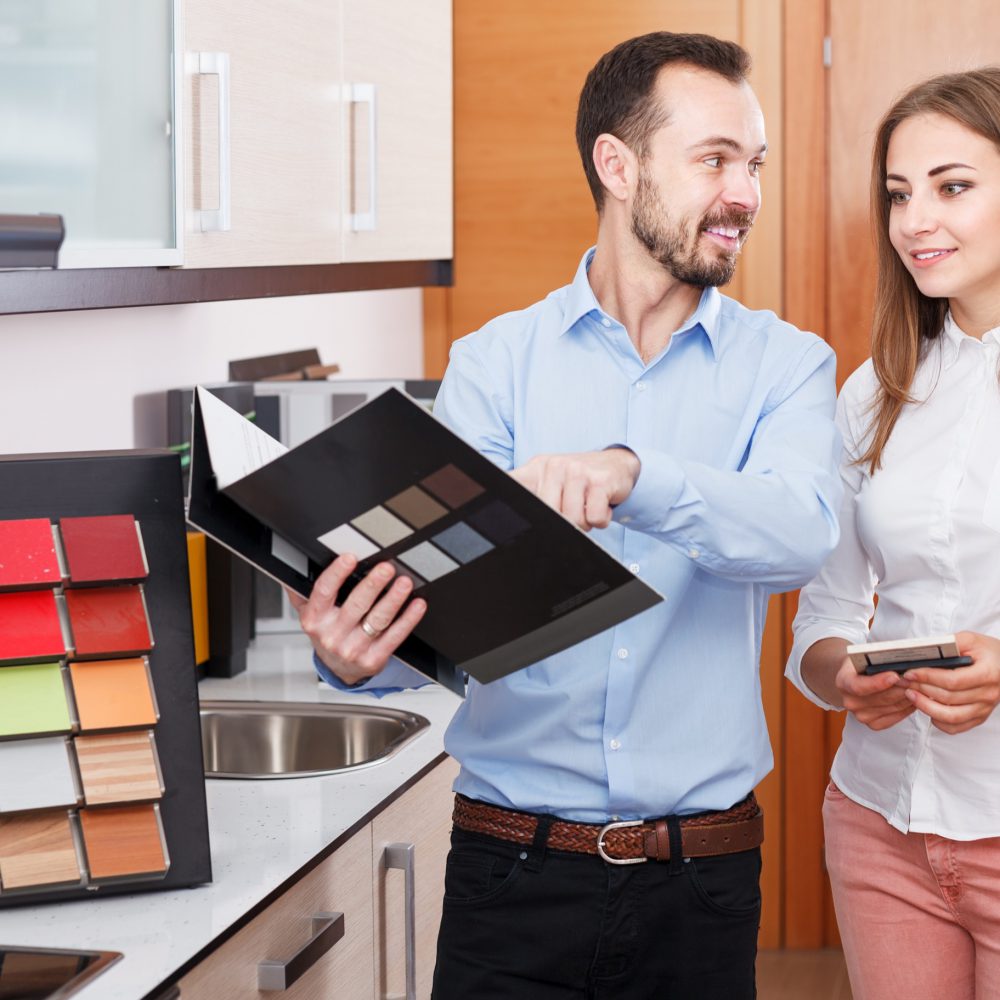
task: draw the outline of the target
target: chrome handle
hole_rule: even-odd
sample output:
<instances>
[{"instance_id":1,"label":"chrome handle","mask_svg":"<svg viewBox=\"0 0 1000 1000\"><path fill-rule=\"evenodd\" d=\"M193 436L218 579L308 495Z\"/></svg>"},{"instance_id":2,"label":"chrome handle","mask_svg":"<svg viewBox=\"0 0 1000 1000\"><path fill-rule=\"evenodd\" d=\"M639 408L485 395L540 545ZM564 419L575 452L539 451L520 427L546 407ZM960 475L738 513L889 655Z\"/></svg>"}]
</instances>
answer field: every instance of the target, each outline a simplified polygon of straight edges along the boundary
<instances>
[{"instance_id":1,"label":"chrome handle","mask_svg":"<svg viewBox=\"0 0 1000 1000\"><path fill-rule=\"evenodd\" d=\"M348 84L348 99L351 104L366 104L368 108L368 182L369 206L366 212L351 212L350 217L352 231L374 231L377 225L377 170L376 85L369 83Z\"/></svg>"},{"instance_id":2,"label":"chrome handle","mask_svg":"<svg viewBox=\"0 0 1000 1000\"><path fill-rule=\"evenodd\" d=\"M344 914L340 912L334 913L325 912L316 914L312 917L312 933L310 939L293 955L285 961L268 959L258 962L258 991L282 991L289 988L344 936Z\"/></svg>"},{"instance_id":3,"label":"chrome handle","mask_svg":"<svg viewBox=\"0 0 1000 1000\"><path fill-rule=\"evenodd\" d=\"M416 1000L416 948L415 867L415 848L413 844L398 843L386 846L383 856L383 864L386 869L398 869L404 872L405 944L406 961L405 968L405 1000Z\"/></svg>"},{"instance_id":4,"label":"chrome handle","mask_svg":"<svg viewBox=\"0 0 1000 1000\"><path fill-rule=\"evenodd\" d=\"M203 209L198 212L201 232L218 231L225 232L231 230L231 173L230 64L228 52L200 52L197 71L202 75L217 75L219 83L218 112L218 177L219 207L215 209Z\"/></svg>"}]
</instances>

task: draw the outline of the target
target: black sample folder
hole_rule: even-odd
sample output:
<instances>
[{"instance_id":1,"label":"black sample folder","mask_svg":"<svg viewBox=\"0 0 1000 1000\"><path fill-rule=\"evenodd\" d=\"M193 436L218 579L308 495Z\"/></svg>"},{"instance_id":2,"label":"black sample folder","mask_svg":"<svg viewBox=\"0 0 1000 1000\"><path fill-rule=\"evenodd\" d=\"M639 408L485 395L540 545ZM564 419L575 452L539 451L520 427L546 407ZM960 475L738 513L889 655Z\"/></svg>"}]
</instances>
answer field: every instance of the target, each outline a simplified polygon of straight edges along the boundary
<instances>
[{"instance_id":1,"label":"black sample folder","mask_svg":"<svg viewBox=\"0 0 1000 1000\"><path fill-rule=\"evenodd\" d=\"M396 653L401 660L457 693L464 694L464 672L485 684L562 650L657 604L662 598L589 537L457 436L407 395L391 388L290 451L201 387L197 389L193 419L188 518L190 523L299 594L308 596L318 574L343 550L361 558L339 599L377 563L387 559L416 583L414 593L428 601L425 616Z\"/></svg>"}]
</instances>

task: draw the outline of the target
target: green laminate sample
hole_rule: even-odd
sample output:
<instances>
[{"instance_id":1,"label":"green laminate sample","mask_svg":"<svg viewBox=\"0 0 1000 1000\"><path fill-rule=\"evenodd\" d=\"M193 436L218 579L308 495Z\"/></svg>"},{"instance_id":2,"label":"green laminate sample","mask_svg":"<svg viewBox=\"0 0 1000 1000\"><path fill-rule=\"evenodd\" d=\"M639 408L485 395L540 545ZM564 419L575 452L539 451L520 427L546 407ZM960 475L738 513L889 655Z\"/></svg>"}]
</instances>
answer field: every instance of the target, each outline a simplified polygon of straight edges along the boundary
<instances>
[{"instance_id":1,"label":"green laminate sample","mask_svg":"<svg viewBox=\"0 0 1000 1000\"><path fill-rule=\"evenodd\" d=\"M59 662L24 665L0 667L0 736L7 736L66 732L72 729L65 689Z\"/></svg>"}]
</instances>

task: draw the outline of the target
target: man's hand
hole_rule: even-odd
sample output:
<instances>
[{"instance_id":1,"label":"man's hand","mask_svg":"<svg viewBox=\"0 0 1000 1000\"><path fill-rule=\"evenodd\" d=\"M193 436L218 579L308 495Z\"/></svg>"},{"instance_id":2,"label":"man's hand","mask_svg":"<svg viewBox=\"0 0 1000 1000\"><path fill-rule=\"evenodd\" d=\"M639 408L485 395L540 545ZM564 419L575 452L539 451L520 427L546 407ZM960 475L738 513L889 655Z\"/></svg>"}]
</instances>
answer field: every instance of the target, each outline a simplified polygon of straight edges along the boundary
<instances>
[{"instance_id":1,"label":"man's hand","mask_svg":"<svg viewBox=\"0 0 1000 1000\"><path fill-rule=\"evenodd\" d=\"M401 611L412 591L413 585L409 577L399 576L393 582L394 570L389 562L379 563L358 583L339 607L335 604L340 589L357 565L357 558L350 554L342 554L318 577L308 600L288 590L289 600L298 612L301 626L312 642L318 656L343 683L350 685L368 679L383 669L396 649L419 622L426 610L426 601L415 598Z\"/></svg>"},{"instance_id":2,"label":"man's hand","mask_svg":"<svg viewBox=\"0 0 1000 1000\"><path fill-rule=\"evenodd\" d=\"M870 676L859 673L851 659L846 656L836 676L836 687L841 694L844 707L865 725L875 731L887 729L913 713L916 708L907 697L906 684L896 672L888 671Z\"/></svg>"},{"instance_id":3,"label":"man's hand","mask_svg":"<svg viewBox=\"0 0 1000 1000\"><path fill-rule=\"evenodd\" d=\"M960 654L972 657L973 663L968 666L949 669L935 668L920 668L908 671L903 675L908 687L906 694L913 706L929 716L934 726L946 733L955 734L964 732L980 725L987 720L1000 701L1000 639L972 632L961 632L956 635Z\"/></svg>"},{"instance_id":4,"label":"man's hand","mask_svg":"<svg viewBox=\"0 0 1000 1000\"><path fill-rule=\"evenodd\" d=\"M640 472L639 458L626 448L610 448L603 451L537 456L510 473L515 479L584 530L607 527L611 520L612 508L626 499L634 487Z\"/></svg>"}]
</instances>

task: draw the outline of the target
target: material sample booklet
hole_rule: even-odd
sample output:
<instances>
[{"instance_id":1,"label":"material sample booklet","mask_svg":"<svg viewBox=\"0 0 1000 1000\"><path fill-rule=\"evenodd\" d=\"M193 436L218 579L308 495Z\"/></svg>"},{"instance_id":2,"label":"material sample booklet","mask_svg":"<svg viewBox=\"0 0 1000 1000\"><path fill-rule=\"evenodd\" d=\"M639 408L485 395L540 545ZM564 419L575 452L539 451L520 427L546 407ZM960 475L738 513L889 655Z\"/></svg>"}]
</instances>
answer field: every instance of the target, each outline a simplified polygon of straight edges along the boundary
<instances>
[{"instance_id":1,"label":"material sample booklet","mask_svg":"<svg viewBox=\"0 0 1000 1000\"><path fill-rule=\"evenodd\" d=\"M202 387L197 388L193 421L188 518L190 523L299 594L307 597L317 576L340 552L351 551L361 561L339 600L377 563L386 559L415 582L414 594L428 600L425 616L397 653L401 660L462 695L464 672L486 683L556 653L655 605L663 598L611 556L599 544L476 451L405 394L391 388L290 451Z\"/></svg>"},{"instance_id":2,"label":"material sample booklet","mask_svg":"<svg viewBox=\"0 0 1000 1000\"><path fill-rule=\"evenodd\" d=\"M923 666L945 668L968 665L973 661L961 655L954 634L927 637L880 641L849 645L846 652L859 673L873 674L889 670L901 672Z\"/></svg>"}]
</instances>

